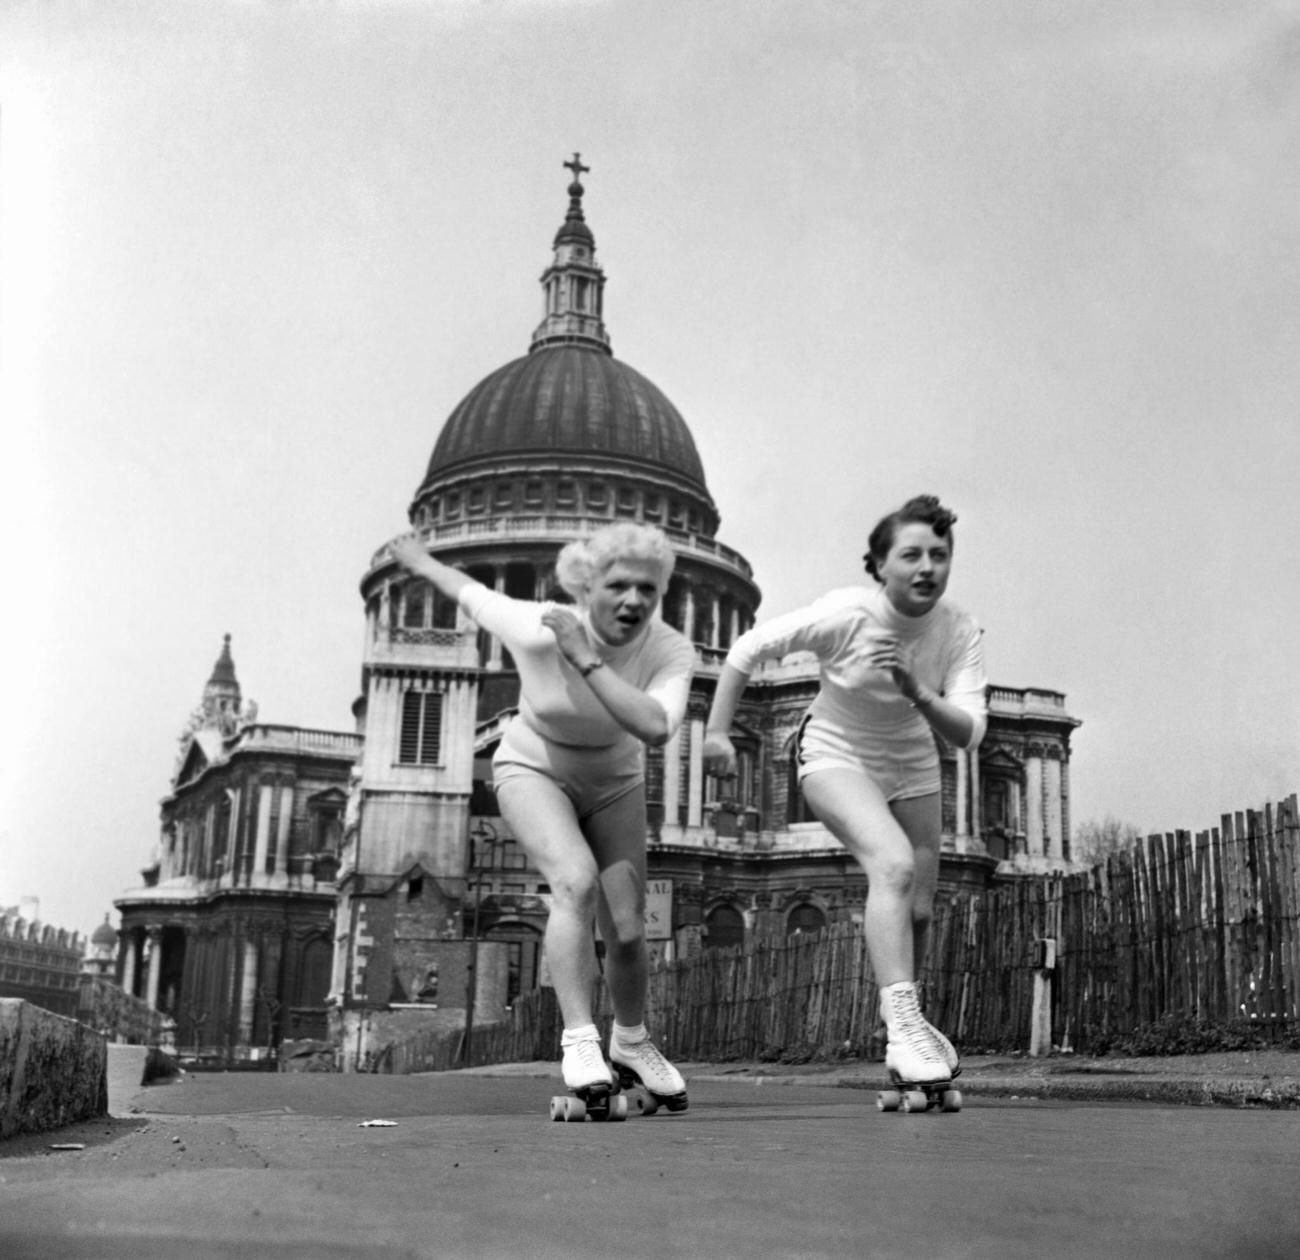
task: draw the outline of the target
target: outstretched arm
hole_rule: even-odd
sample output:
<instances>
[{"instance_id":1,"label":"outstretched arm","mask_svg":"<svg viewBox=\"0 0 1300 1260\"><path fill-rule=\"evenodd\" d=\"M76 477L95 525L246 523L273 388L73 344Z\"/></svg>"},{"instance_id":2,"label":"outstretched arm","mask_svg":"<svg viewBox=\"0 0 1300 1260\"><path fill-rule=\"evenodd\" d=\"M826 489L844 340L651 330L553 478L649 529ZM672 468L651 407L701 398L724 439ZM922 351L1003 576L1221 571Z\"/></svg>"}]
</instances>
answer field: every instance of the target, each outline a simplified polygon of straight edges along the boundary
<instances>
[{"instance_id":1,"label":"outstretched arm","mask_svg":"<svg viewBox=\"0 0 1300 1260\"><path fill-rule=\"evenodd\" d=\"M464 587L474 581L468 575L430 555L417 536L412 534L402 536L388 545L390 553L400 566L413 575L425 578L450 599L456 600Z\"/></svg>"},{"instance_id":2,"label":"outstretched arm","mask_svg":"<svg viewBox=\"0 0 1300 1260\"><path fill-rule=\"evenodd\" d=\"M720 672L707 722L703 754L705 772L724 778L735 776L737 767L736 753L729 734L739 700L749 680L749 675L727 662Z\"/></svg>"}]
</instances>

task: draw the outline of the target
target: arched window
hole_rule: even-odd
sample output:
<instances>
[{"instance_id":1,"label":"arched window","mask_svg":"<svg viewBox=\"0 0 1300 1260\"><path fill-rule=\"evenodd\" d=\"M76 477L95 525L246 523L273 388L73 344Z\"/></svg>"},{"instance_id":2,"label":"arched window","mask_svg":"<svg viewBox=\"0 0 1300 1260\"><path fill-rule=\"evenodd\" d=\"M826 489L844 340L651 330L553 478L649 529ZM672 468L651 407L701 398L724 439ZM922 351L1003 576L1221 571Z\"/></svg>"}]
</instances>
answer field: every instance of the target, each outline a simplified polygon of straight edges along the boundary
<instances>
[{"instance_id":1,"label":"arched window","mask_svg":"<svg viewBox=\"0 0 1300 1260\"><path fill-rule=\"evenodd\" d=\"M797 905L788 913L786 924L786 935L794 935L818 932L825 928L827 922L825 914L814 904L805 902Z\"/></svg>"},{"instance_id":2,"label":"arched window","mask_svg":"<svg viewBox=\"0 0 1300 1260\"><path fill-rule=\"evenodd\" d=\"M721 905L716 907L706 916L704 944L706 948L722 948L744 944L744 920L742 914L732 906Z\"/></svg>"}]
</instances>

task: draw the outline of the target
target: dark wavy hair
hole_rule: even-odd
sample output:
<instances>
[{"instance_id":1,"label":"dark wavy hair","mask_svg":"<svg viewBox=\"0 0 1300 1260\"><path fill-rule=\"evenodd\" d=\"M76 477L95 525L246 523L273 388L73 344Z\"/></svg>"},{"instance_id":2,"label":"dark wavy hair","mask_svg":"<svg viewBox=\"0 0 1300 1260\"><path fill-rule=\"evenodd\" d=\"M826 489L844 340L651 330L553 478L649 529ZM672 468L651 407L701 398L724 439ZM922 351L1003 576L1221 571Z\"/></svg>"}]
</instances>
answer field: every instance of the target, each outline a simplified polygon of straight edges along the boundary
<instances>
[{"instance_id":1,"label":"dark wavy hair","mask_svg":"<svg viewBox=\"0 0 1300 1260\"><path fill-rule=\"evenodd\" d=\"M948 539L951 547L951 530L957 519L956 514L942 505L937 496L922 494L909 500L901 507L882 518L871 531L868 540L868 549L863 558L866 572L880 582L879 568L889 553L899 529L904 525L916 523L929 525L937 537Z\"/></svg>"}]
</instances>

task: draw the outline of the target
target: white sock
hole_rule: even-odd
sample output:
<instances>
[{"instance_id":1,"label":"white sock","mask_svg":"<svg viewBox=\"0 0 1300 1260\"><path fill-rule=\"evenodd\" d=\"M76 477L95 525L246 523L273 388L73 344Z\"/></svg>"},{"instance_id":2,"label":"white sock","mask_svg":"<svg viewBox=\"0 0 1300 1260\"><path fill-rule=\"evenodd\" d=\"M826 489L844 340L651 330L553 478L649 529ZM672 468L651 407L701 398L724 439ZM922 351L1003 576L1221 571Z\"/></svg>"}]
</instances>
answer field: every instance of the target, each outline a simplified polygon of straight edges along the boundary
<instances>
[{"instance_id":1,"label":"white sock","mask_svg":"<svg viewBox=\"0 0 1300 1260\"><path fill-rule=\"evenodd\" d=\"M573 1028L565 1028L562 1033L561 1044L563 1048L584 1040L599 1040L599 1034L597 1026L593 1023Z\"/></svg>"},{"instance_id":2,"label":"white sock","mask_svg":"<svg viewBox=\"0 0 1300 1260\"><path fill-rule=\"evenodd\" d=\"M635 1026L624 1026L614 1021L612 1029L612 1039L624 1045L633 1045L648 1039L648 1032L643 1022Z\"/></svg>"}]
</instances>

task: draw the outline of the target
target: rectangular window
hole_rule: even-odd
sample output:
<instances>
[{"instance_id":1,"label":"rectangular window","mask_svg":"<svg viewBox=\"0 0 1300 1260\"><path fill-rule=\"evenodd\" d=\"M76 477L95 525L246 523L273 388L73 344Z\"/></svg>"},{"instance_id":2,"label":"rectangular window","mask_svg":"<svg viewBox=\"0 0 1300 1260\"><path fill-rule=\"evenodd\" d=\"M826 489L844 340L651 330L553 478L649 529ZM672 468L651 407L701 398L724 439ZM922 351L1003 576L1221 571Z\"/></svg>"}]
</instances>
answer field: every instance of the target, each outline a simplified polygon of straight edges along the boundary
<instances>
[{"instance_id":1,"label":"rectangular window","mask_svg":"<svg viewBox=\"0 0 1300 1260\"><path fill-rule=\"evenodd\" d=\"M404 589L404 608L403 625L408 628L422 628L424 623L426 583L422 580L408 582Z\"/></svg>"},{"instance_id":2,"label":"rectangular window","mask_svg":"<svg viewBox=\"0 0 1300 1260\"><path fill-rule=\"evenodd\" d=\"M438 765L440 761L443 695L437 692L408 691L404 693L399 744L399 763L409 765Z\"/></svg>"}]
</instances>

